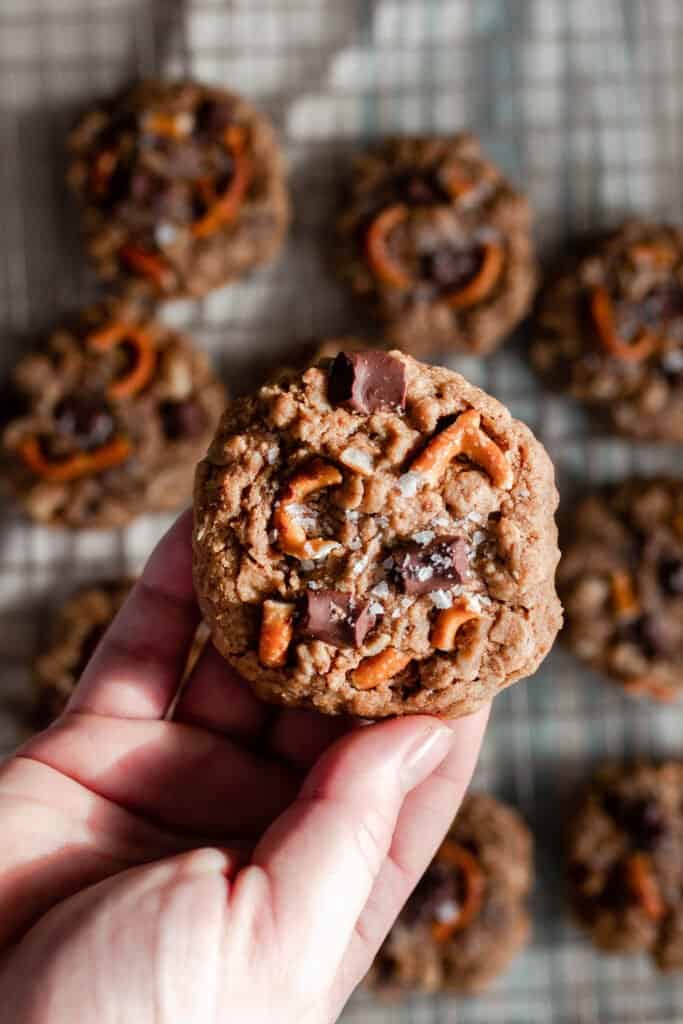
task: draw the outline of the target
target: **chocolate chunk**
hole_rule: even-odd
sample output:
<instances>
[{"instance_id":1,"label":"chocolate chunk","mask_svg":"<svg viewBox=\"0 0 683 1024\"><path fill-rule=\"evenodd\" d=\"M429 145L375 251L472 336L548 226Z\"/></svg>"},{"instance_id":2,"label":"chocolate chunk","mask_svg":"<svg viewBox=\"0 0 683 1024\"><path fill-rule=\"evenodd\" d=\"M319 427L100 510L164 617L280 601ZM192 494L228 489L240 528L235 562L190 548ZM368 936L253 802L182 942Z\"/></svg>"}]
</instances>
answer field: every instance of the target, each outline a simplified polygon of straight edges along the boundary
<instances>
[{"instance_id":1,"label":"chocolate chunk","mask_svg":"<svg viewBox=\"0 0 683 1024\"><path fill-rule=\"evenodd\" d=\"M376 616L370 611L368 602L359 603L349 594L329 589L322 589L317 591L308 590L304 599L305 603L299 623L299 629L303 634L336 646L360 647L365 637L374 624Z\"/></svg>"},{"instance_id":2,"label":"chocolate chunk","mask_svg":"<svg viewBox=\"0 0 683 1024\"><path fill-rule=\"evenodd\" d=\"M328 397L333 404L347 404L357 412L370 413L382 408L403 408L405 401L407 384L404 364L398 359L384 352L376 351L340 352L335 359L330 370L328 382Z\"/></svg>"},{"instance_id":3,"label":"chocolate chunk","mask_svg":"<svg viewBox=\"0 0 683 1024\"><path fill-rule=\"evenodd\" d=\"M627 834L633 846L641 850L652 850L660 841L667 832L667 825L660 808L655 800L644 797L624 797L614 793L606 793L603 798L603 805L606 811Z\"/></svg>"},{"instance_id":4,"label":"chocolate chunk","mask_svg":"<svg viewBox=\"0 0 683 1024\"><path fill-rule=\"evenodd\" d=\"M80 396L70 395L61 400L54 409L54 420L59 433L76 442L80 448L87 451L101 446L111 438L114 428L114 421L102 398L96 395L92 396L84 395Z\"/></svg>"},{"instance_id":5,"label":"chocolate chunk","mask_svg":"<svg viewBox=\"0 0 683 1024\"><path fill-rule=\"evenodd\" d=\"M205 412L198 401L190 399L182 401L166 401L161 403L159 407L159 413L161 417L164 432L167 438L174 441L185 438L195 438L201 435L207 424Z\"/></svg>"},{"instance_id":6,"label":"chocolate chunk","mask_svg":"<svg viewBox=\"0 0 683 1024\"><path fill-rule=\"evenodd\" d=\"M683 559L672 558L662 559L658 566L658 576L660 585L666 594L675 595L683 595Z\"/></svg>"},{"instance_id":7,"label":"chocolate chunk","mask_svg":"<svg viewBox=\"0 0 683 1024\"><path fill-rule=\"evenodd\" d=\"M480 247L466 248L454 248L450 246L444 245L422 255L421 262L421 275L437 284L440 288L450 291L461 287L477 273L481 265L482 253Z\"/></svg>"},{"instance_id":8,"label":"chocolate chunk","mask_svg":"<svg viewBox=\"0 0 683 1024\"><path fill-rule=\"evenodd\" d=\"M392 554L394 565L394 571L407 595L420 595L442 589L449 589L463 582L468 572L467 547L464 539L459 536L442 536L425 545L410 543Z\"/></svg>"},{"instance_id":9,"label":"chocolate chunk","mask_svg":"<svg viewBox=\"0 0 683 1024\"><path fill-rule=\"evenodd\" d=\"M443 919L449 909L459 906L464 894L462 880L457 869L435 859L425 872L405 907L402 918L409 924L427 923Z\"/></svg>"},{"instance_id":10,"label":"chocolate chunk","mask_svg":"<svg viewBox=\"0 0 683 1024\"><path fill-rule=\"evenodd\" d=\"M195 123L197 132L212 135L219 135L223 132L233 123L235 111L235 103L230 99L204 99L196 110Z\"/></svg>"},{"instance_id":11,"label":"chocolate chunk","mask_svg":"<svg viewBox=\"0 0 683 1024\"><path fill-rule=\"evenodd\" d=\"M640 648L645 657L653 659L666 654L676 647L676 631L667 630L667 620L648 614L639 616L636 620L620 624L617 630L617 642L632 644Z\"/></svg>"}]
</instances>

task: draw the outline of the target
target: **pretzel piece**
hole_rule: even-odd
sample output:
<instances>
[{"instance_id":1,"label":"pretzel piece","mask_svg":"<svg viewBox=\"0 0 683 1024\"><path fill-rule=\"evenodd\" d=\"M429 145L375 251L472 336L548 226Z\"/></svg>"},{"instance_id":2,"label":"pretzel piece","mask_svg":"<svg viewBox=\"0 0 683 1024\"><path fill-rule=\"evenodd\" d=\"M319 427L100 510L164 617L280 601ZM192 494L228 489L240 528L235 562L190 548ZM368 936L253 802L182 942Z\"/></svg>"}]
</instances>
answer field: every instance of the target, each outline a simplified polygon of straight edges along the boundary
<instances>
[{"instance_id":1,"label":"pretzel piece","mask_svg":"<svg viewBox=\"0 0 683 1024\"><path fill-rule=\"evenodd\" d=\"M135 358L131 369L124 375L116 379L109 385L107 393L109 397L116 400L133 396L145 387L152 375L156 362L156 354L152 338L149 332L138 326L122 322L115 322L91 334L88 339L89 347L98 352L106 352L126 342L134 348Z\"/></svg>"},{"instance_id":2,"label":"pretzel piece","mask_svg":"<svg viewBox=\"0 0 683 1024\"><path fill-rule=\"evenodd\" d=\"M409 209L403 204L397 204L387 207L378 214L372 222L367 232L366 239L366 253L369 264L374 274L384 283L394 288L404 290L409 288L413 282L411 276L400 263L393 257L388 248L388 236L396 227L407 219Z\"/></svg>"},{"instance_id":3,"label":"pretzel piece","mask_svg":"<svg viewBox=\"0 0 683 1024\"><path fill-rule=\"evenodd\" d=\"M436 860L456 869L460 874L464 893L460 904L452 917L447 920L434 922L431 929L434 940L440 944L449 940L452 935L468 926L481 910L485 887L485 880L480 864L471 852L448 837L443 843L436 855Z\"/></svg>"},{"instance_id":4,"label":"pretzel piece","mask_svg":"<svg viewBox=\"0 0 683 1024\"><path fill-rule=\"evenodd\" d=\"M655 335L643 328L632 343L626 342L619 337L616 328L612 302L608 290L603 286L598 286L592 290L590 301L590 310L601 344L608 354L625 362L639 362L651 355L656 343Z\"/></svg>"},{"instance_id":5,"label":"pretzel piece","mask_svg":"<svg viewBox=\"0 0 683 1024\"><path fill-rule=\"evenodd\" d=\"M658 681L650 676L644 675L624 680L621 685L628 693L635 697L646 697L661 703L673 703L679 700L681 691Z\"/></svg>"},{"instance_id":6,"label":"pretzel piece","mask_svg":"<svg viewBox=\"0 0 683 1024\"><path fill-rule=\"evenodd\" d=\"M285 485L280 495L279 504L273 514L273 524L278 536L278 546L283 553L302 559L313 558L322 558L341 545L336 542L317 538L308 539L304 527L292 517L291 506L300 503L317 491L342 483L342 474L333 465L320 458L314 458L307 465L295 472Z\"/></svg>"},{"instance_id":7,"label":"pretzel piece","mask_svg":"<svg viewBox=\"0 0 683 1024\"><path fill-rule=\"evenodd\" d=\"M365 658L360 663L351 673L352 684L358 689L365 690L373 689L392 678L405 668L414 657L411 653L398 650L392 647L388 647L376 654Z\"/></svg>"},{"instance_id":8,"label":"pretzel piece","mask_svg":"<svg viewBox=\"0 0 683 1024\"><path fill-rule=\"evenodd\" d=\"M164 260L152 252L140 246L133 244L125 244L119 251L119 257L123 263L136 273L150 280L159 292L167 291L172 287L174 280L174 273Z\"/></svg>"},{"instance_id":9,"label":"pretzel piece","mask_svg":"<svg viewBox=\"0 0 683 1024\"><path fill-rule=\"evenodd\" d=\"M32 436L25 439L19 447L19 454L26 465L38 476L47 482L58 483L66 483L84 476L95 474L114 467L125 461L131 453L132 449L129 441L122 437L118 437L92 452L79 452L65 459L53 461L44 455L38 437Z\"/></svg>"},{"instance_id":10,"label":"pretzel piece","mask_svg":"<svg viewBox=\"0 0 683 1024\"><path fill-rule=\"evenodd\" d=\"M221 228L230 224L238 214L251 179L251 164L245 152L244 130L234 124L224 133L224 145L233 158L233 173L227 188L221 195L217 194L212 183L205 180L198 182L198 188L207 208L206 213L192 225L192 235L197 238L205 238Z\"/></svg>"},{"instance_id":11,"label":"pretzel piece","mask_svg":"<svg viewBox=\"0 0 683 1024\"><path fill-rule=\"evenodd\" d=\"M460 414L455 422L437 434L414 460L410 467L411 471L422 474L428 484L433 486L438 483L451 461L459 455L464 455L487 472L495 486L505 490L510 490L514 481L512 469L504 453L498 446L481 428L481 414L473 409Z\"/></svg>"},{"instance_id":12,"label":"pretzel piece","mask_svg":"<svg viewBox=\"0 0 683 1024\"><path fill-rule=\"evenodd\" d=\"M454 650L456 646L457 634L461 626L471 620L479 618L479 612L473 608L466 597L457 600L451 607L440 611L436 618L430 634L430 642L437 650L448 651Z\"/></svg>"},{"instance_id":13,"label":"pretzel piece","mask_svg":"<svg viewBox=\"0 0 683 1024\"><path fill-rule=\"evenodd\" d=\"M453 309L458 310L467 308L483 300L489 293L495 285L502 271L504 264L504 253L502 247L494 242L483 245L483 256L481 264L476 274L467 281L461 288L449 293L445 297L446 304Z\"/></svg>"},{"instance_id":14,"label":"pretzel piece","mask_svg":"<svg viewBox=\"0 0 683 1024\"><path fill-rule=\"evenodd\" d=\"M264 601L263 605L258 654L259 661L264 667L279 668L285 665L293 634L293 622L295 607L293 603L278 601L269 599Z\"/></svg>"},{"instance_id":15,"label":"pretzel piece","mask_svg":"<svg viewBox=\"0 0 683 1024\"><path fill-rule=\"evenodd\" d=\"M614 611L619 618L632 618L640 613L640 605L636 595L631 574L625 570L616 570L611 575L611 589Z\"/></svg>"},{"instance_id":16,"label":"pretzel piece","mask_svg":"<svg viewBox=\"0 0 683 1024\"><path fill-rule=\"evenodd\" d=\"M664 916L666 909L657 877L653 870L650 857L643 853L634 853L626 860L626 876L629 889L636 898L640 907L651 920L658 921Z\"/></svg>"}]
</instances>

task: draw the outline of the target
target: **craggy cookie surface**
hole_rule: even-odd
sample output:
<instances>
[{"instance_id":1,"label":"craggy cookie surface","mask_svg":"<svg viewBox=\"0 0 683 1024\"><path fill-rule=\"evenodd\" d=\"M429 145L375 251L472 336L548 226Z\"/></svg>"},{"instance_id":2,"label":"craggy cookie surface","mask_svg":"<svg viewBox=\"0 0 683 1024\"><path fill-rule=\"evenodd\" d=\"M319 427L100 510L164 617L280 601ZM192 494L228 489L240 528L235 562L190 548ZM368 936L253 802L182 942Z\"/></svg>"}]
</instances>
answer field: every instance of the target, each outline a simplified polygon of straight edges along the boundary
<instances>
[{"instance_id":1,"label":"craggy cookie surface","mask_svg":"<svg viewBox=\"0 0 683 1024\"><path fill-rule=\"evenodd\" d=\"M579 920L588 930L594 943L605 951L648 952L661 969L683 969L683 901L681 891L681 865L683 861L683 765L674 761L659 765L641 764L628 768L613 765L605 766L593 780L572 822L569 839L569 871L573 904Z\"/></svg>"},{"instance_id":2,"label":"craggy cookie surface","mask_svg":"<svg viewBox=\"0 0 683 1024\"><path fill-rule=\"evenodd\" d=\"M266 385L253 396L229 404L206 459L198 468L195 491L194 557L197 594L216 646L265 700L369 717L425 712L456 716L472 712L508 684L533 672L551 645L561 621L553 582L558 553L554 513L557 501L552 465L540 443L498 402L447 369L423 365L398 352L341 352L329 367L311 367L300 377Z\"/></svg>"},{"instance_id":3,"label":"craggy cookie surface","mask_svg":"<svg viewBox=\"0 0 683 1024\"><path fill-rule=\"evenodd\" d=\"M339 221L340 270L355 292L367 298L385 322L388 339L404 350L418 354L447 349L484 353L491 351L527 312L537 278L530 231L530 210L525 198L513 190L498 168L484 157L476 138L460 135L448 138L401 138L389 141L379 150L358 160L344 211Z\"/></svg>"},{"instance_id":4,"label":"craggy cookie surface","mask_svg":"<svg viewBox=\"0 0 683 1024\"><path fill-rule=\"evenodd\" d=\"M101 104L85 115L70 136L69 183L81 202L88 251L101 277L131 286L137 291L166 296L201 295L273 258L280 248L289 218L289 203L284 181L284 166L270 123L250 104L236 94L191 82L147 82Z\"/></svg>"},{"instance_id":5,"label":"craggy cookie surface","mask_svg":"<svg viewBox=\"0 0 683 1024\"><path fill-rule=\"evenodd\" d=\"M517 812L486 794L468 795L444 843L409 899L378 954L367 980L370 986L388 994L399 994L402 990L430 992L445 990L467 993L482 991L504 970L517 951L525 944L531 930L526 900L533 878L531 834Z\"/></svg>"},{"instance_id":6,"label":"craggy cookie surface","mask_svg":"<svg viewBox=\"0 0 683 1024\"><path fill-rule=\"evenodd\" d=\"M36 693L35 724L41 727L47 725L63 711L97 645L130 592L133 582L129 579L99 581L79 589L60 608L50 630L49 646L35 659L33 674Z\"/></svg>"},{"instance_id":7,"label":"craggy cookie surface","mask_svg":"<svg viewBox=\"0 0 683 1024\"><path fill-rule=\"evenodd\" d=\"M632 480L589 497L579 504L575 518L575 539L564 551L558 574L558 584L567 615L566 639L576 654L597 669L605 672L631 693L663 700L677 699L683 689L683 481L657 478L650 480Z\"/></svg>"},{"instance_id":8,"label":"craggy cookie surface","mask_svg":"<svg viewBox=\"0 0 683 1024\"><path fill-rule=\"evenodd\" d=\"M628 223L591 249L577 264L554 280L544 291L539 304L537 322L538 337L533 350L534 363L551 384L606 411L619 431L638 438L683 441L683 230L674 227L633 222Z\"/></svg>"},{"instance_id":9,"label":"craggy cookie surface","mask_svg":"<svg viewBox=\"0 0 683 1024\"><path fill-rule=\"evenodd\" d=\"M225 400L224 389L211 370L204 355L195 351L187 338L138 314L131 306L104 304L85 310L52 332L41 348L18 361L0 415L4 476L30 516L43 523L73 527L110 527L122 525L140 513L175 509L189 497L195 463L204 455Z\"/></svg>"}]
</instances>

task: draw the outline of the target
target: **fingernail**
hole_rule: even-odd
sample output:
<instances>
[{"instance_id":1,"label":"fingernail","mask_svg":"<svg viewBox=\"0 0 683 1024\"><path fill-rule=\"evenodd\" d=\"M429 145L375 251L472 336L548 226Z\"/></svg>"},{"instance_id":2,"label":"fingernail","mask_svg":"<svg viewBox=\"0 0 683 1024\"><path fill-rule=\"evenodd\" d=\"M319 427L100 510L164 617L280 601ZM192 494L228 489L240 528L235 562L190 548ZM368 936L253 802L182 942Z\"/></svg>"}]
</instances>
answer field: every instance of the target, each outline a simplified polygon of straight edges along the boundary
<instances>
[{"instance_id":1,"label":"fingernail","mask_svg":"<svg viewBox=\"0 0 683 1024\"><path fill-rule=\"evenodd\" d=\"M407 790L414 788L427 778L444 759L449 751L452 743L452 734L450 729L446 726L435 724L426 734L422 734L408 750L401 767L401 778L403 786Z\"/></svg>"}]
</instances>

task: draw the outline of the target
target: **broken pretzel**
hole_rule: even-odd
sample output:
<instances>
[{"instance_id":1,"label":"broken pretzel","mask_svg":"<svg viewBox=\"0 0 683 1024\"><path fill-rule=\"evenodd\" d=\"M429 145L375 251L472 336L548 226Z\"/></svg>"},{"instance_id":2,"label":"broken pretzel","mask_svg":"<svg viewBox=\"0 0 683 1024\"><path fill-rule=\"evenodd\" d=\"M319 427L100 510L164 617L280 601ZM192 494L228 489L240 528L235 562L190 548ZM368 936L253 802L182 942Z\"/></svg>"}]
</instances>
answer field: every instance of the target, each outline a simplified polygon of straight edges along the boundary
<instances>
[{"instance_id":1,"label":"broken pretzel","mask_svg":"<svg viewBox=\"0 0 683 1024\"><path fill-rule=\"evenodd\" d=\"M608 354L626 362L639 362L646 358L652 353L657 340L654 334L644 328L638 332L636 339L632 342L626 342L619 335L617 331L613 307L608 290L603 286L599 286L593 289L590 300L591 313L601 344Z\"/></svg>"},{"instance_id":2,"label":"broken pretzel","mask_svg":"<svg viewBox=\"0 0 683 1024\"><path fill-rule=\"evenodd\" d=\"M320 458L315 458L293 475L285 485L279 499L279 503L273 514L273 526L277 532L279 549L284 553L300 559L314 559L324 557L340 545L336 542L318 538L308 539L303 526L294 519L291 506L298 504L317 491L342 483L342 474L334 466Z\"/></svg>"},{"instance_id":3,"label":"broken pretzel","mask_svg":"<svg viewBox=\"0 0 683 1024\"><path fill-rule=\"evenodd\" d=\"M63 459L53 460L45 456L38 438L33 436L25 439L19 447L19 453L25 464L38 476L47 482L56 483L67 483L81 477L98 473L114 467L122 463L130 456L132 449L129 441L121 437L116 438L92 452L80 452Z\"/></svg>"},{"instance_id":4,"label":"broken pretzel","mask_svg":"<svg viewBox=\"0 0 683 1024\"><path fill-rule=\"evenodd\" d=\"M116 322L88 336L88 346L95 351L104 353L124 344L128 345L133 349L135 358L131 367L126 373L113 381L107 389L108 396L114 400L132 397L145 387L152 375L156 362L156 354L151 334L137 325Z\"/></svg>"},{"instance_id":5,"label":"broken pretzel","mask_svg":"<svg viewBox=\"0 0 683 1024\"><path fill-rule=\"evenodd\" d=\"M495 486L505 490L511 489L514 481L512 469L503 451L481 428L481 415L473 409L460 414L456 421L436 435L410 465L410 470L421 474L427 483L433 486L439 482L451 461L462 454L480 466L487 472Z\"/></svg>"},{"instance_id":6,"label":"broken pretzel","mask_svg":"<svg viewBox=\"0 0 683 1024\"><path fill-rule=\"evenodd\" d=\"M408 665L413 658L413 654L388 647L377 654L364 658L351 674L352 683L357 689L366 690L372 689L394 677Z\"/></svg>"},{"instance_id":7,"label":"broken pretzel","mask_svg":"<svg viewBox=\"0 0 683 1024\"><path fill-rule=\"evenodd\" d=\"M471 852L453 840L446 838L436 855L436 860L457 870L461 879L463 894L461 900L454 909L453 916L446 920L434 922L431 929L434 940L439 943L447 942L452 935L468 926L480 911L484 897L485 880L480 864Z\"/></svg>"},{"instance_id":8,"label":"broken pretzel","mask_svg":"<svg viewBox=\"0 0 683 1024\"><path fill-rule=\"evenodd\" d=\"M436 618L430 634L430 641L435 649L443 651L451 651L455 649L457 636L460 627L469 621L479 618L479 613L472 606L466 597L458 600L449 608L441 610Z\"/></svg>"},{"instance_id":9,"label":"broken pretzel","mask_svg":"<svg viewBox=\"0 0 683 1024\"><path fill-rule=\"evenodd\" d=\"M281 668L286 664L287 656L293 634L293 623L295 608L293 603L278 601L269 599L264 601L263 605L258 654L259 661L264 667L275 668Z\"/></svg>"}]
</instances>

